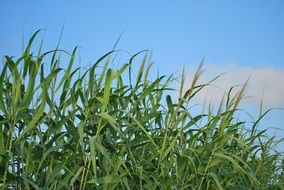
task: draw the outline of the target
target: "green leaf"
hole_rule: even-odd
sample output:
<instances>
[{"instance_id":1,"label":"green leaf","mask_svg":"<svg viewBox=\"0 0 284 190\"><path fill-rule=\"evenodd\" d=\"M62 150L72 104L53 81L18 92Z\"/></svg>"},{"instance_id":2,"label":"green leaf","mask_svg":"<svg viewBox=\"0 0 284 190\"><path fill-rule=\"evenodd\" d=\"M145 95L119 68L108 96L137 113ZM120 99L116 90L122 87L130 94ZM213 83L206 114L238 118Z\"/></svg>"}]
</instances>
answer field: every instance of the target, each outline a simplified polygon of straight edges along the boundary
<instances>
[{"instance_id":1,"label":"green leaf","mask_svg":"<svg viewBox=\"0 0 284 190\"><path fill-rule=\"evenodd\" d=\"M22 102L20 107L24 107L28 106L31 100L32 100L34 87L35 86L36 76L37 71L36 66L34 62L31 62L29 66L31 71L30 73L28 86L26 91Z\"/></svg>"},{"instance_id":2,"label":"green leaf","mask_svg":"<svg viewBox=\"0 0 284 190\"><path fill-rule=\"evenodd\" d=\"M4 124L0 123L0 155L4 155L5 153L5 143L3 133L3 125Z\"/></svg>"},{"instance_id":3,"label":"green leaf","mask_svg":"<svg viewBox=\"0 0 284 190\"><path fill-rule=\"evenodd\" d=\"M67 161L62 161L61 163L57 164L55 168L53 168L51 174L48 175L47 180L47 184L52 184L53 180L56 180L56 177L60 175L61 177L62 173L61 173L65 165L65 162Z\"/></svg>"},{"instance_id":4,"label":"green leaf","mask_svg":"<svg viewBox=\"0 0 284 190\"><path fill-rule=\"evenodd\" d=\"M0 108L5 115L7 114L7 112L4 101L3 94L3 89L4 79L6 72L8 64L6 63L4 66L3 70L0 77Z\"/></svg>"},{"instance_id":5,"label":"green leaf","mask_svg":"<svg viewBox=\"0 0 284 190\"><path fill-rule=\"evenodd\" d=\"M221 185L217 175L215 173L211 172L210 171L207 175L211 176L217 186L219 190L223 190L222 186Z\"/></svg>"},{"instance_id":6,"label":"green leaf","mask_svg":"<svg viewBox=\"0 0 284 190\"><path fill-rule=\"evenodd\" d=\"M90 153L93 169L94 176L96 179L97 175L97 170L96 172L97 168L96 155L96 154L95 150L96 152L95 146L96 136L92 136L94 137L91 137L89 141L90 149Z\"/></svg>"},{"instance_id":7,"label":"green leaf","mask_svg":"<svg viewBox=\"0 0 284 190\"><path fill-rule=\"evenodd\" d=\"M119 130L117 122L114 120L115 119L108 114L108 113L104 112L105 113L100 113L99 116L106 120L111 125L113 129L121 135L124 136L120 129Z\"/></svg>"},{"instance_id":8,"label":"green leaf","mask_svg":"<svg viewBox=\"0 0 284 190\"><path fill-rule=\"evenodd\" d=\"M42 116L43 115L46 104L47 97L48 95L47 91L48 87L45 81L44 83L43 81L42 86L41 100L40 104L41 103L34 116L33 115L33 119L28 123L26 127L21 134L17 139L15 143L20 140L23 136L35 127L38 126L35 124L37 124Z\"/></svg>"},{"instance_id":9,"label":"green leaf","mask_svg":"<svg viewBox=\"0 0 284 190\"><path fill-rule=\"evenodd\" d=\"M76 52L77 48L78 47L75 47L72 53L69 63L64 75L61 80L56 89L56 91L58 91L62 85L69 76L71 72L74 62Z\"/></svg>"},{"instance_id":10,"label":"green leaf","mask_svg":"<svg viewBox=\"0 0 284 190\"><path fill-rule=\"evenodd\" d=\"M102 112L105 112L109 101L110 93L112 78L112 71L110 68L107 72L105 82L103 97L102 108Z\"/></svg>"},{"instance_id":11,"label":"green leaf","mask_svg":"<svg viewBox=\"0 0 284 190\"><path fill-rule=\"evenodd\" d=\"M8 66L12 74L13 78L13 88L12 93L13 99L13 105L16 111L17 108L17 105L20 99L21 91L22 80L21 79L17 66L10 57L6 56L5 57L8 64Z\"/></svg>"},{"instance_id":12,"label":"green leaf","mask_svg":"<svg viewBox=\"0 0 284 190\"><path fill-rule=\"evenodd\" d=\"M72 179L70 181L70 186L71 186L76 182L74 181L78 180L78 178L81 172L83 171L84 167L83 166L79 168L75 174L76 175L73 175Z\"/></svg>"},{"instance_id":13,"label":"green leaf","mask_svg":"<svg viewBox=\"0 0 284 190\"><path fill-rule=\"evenodd\" d=\"M218 153L214 153L214 157L215 156L219 158L221 158L227 160L232 163L235 168L241 171L245 174L247 174L247 172L235 161L232 157L219 152Z\"/></svg>"},{"instance_id":14,"label":"green leaf","mask_svg":"<svg viewBox=\"0 0 284 190\"><path fill-rule=\"evenodd\" d=\"M103 67L103 69L100 75L100 77L98 83L98 87L100 88L106 72L108 68L109 63L109 59L110 59L109 55L110 55L115 51L111 51L109 52L100 58L95 64L96 65L100 63L103 59L108 58L105 63Z\"/></svg>"},{"instance_id":15,"label":"green leaf","mask_svg":"<svg viewBox=\"0 0 284 190\"><path fill-rule=\"evenodd\" d=\"M129 115L129 116L137 125L146 135L148 138L158 151L159 151L159 148L158 147L151 136L140 123L138 120L133 117L134 116Z\"/></svg>"},{"instance_id":16,"label":"green leaf","mask_svg":"<svg viewBox=\"0 0 284 190\"><path fill-rule=\"evenodd\" d=\"M105 184L118 183L122 182L123 178L124 177L117 176L107 175L109 176L100 177L102 178L93 179L87 182L87 183L91 183L92 185L92 183Z\"/></svg>"}]
</instances>

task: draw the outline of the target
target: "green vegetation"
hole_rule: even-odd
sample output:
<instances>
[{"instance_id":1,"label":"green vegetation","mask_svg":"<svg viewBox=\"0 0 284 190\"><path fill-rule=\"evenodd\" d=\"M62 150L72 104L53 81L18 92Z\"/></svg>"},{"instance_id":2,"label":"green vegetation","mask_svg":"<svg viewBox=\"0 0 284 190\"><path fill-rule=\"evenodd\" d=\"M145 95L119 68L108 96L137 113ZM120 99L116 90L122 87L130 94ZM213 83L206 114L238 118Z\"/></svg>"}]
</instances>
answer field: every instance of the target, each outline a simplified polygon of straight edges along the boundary
<instances>
[{"instance_id":1,"label":"green vegetation","mask_svg":"<svg viewBox=\"0 0 284 190\"><path fill-rule=\"evenodd\" d=\"M273 149L277 143L274 137L268 137L265 130L258 129L259 121L268 113L261 110L260 116L252 124L238 120L237 116L238 106L244 94L246 84L236 93L230 90L216 114L210 107L199 114L191 115L192 98L208 84L199 85L198 80L202 72L202 63L199 67L189 88L184 87L184 75L182 75L179 97L176 102L167 94L170 90L169 85L178 78L172 76L158 76L154 81L149 81L150 65L147 53L141 63L139 71L134 76L132 70L133 62L137 54L129 58L129 62L116 70L109 67L110 57L115 51L107 53L88 69L73 68L76 49L70 54L57 48L53 51L32 53L31 46L38 32L33 35L20 58L6 56L1 66L0 85L0 188L5 189L159 189L197 189L284 189L283 155ZM60 68L60 54L67 54L70 58L67 68Z\"/></svg>"}]
</instances>

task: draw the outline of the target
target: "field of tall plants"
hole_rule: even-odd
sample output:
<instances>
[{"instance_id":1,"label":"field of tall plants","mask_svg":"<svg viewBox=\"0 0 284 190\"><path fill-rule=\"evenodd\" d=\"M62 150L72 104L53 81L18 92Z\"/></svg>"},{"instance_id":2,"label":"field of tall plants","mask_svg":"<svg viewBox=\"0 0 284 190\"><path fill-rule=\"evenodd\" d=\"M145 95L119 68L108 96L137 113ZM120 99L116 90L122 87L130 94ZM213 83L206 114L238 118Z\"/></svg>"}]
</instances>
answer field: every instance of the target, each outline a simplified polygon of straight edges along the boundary
<instances>
[{"instance_id":1,"label":"field of tall plants","mask_svg":"<svg viewBox=\"0 0 284 190\"><path fill-rule=\"evenodd\" d=\"M111 68L112 56L118 52L114 50L107 53L86 69L76 67L76 47L72 53L57 48L43 53L41 45L35 52L33 44L39 30L31 38L20 57L5 56L0 68L0 189L107 189L149 189L153 190L164 189L191 190L218 189L284 189L284 170L283 154L274 149L278 142L275 137L267 135L267 129L259 128L260 121L269 111L260 110L259 118L255 118L252 123L240 120L237 113L245 92L246 84L236 92L232 87L225 95L219 109L215 111L208 105L198 114L192 112L193 98L215 79L205 84L200 84L199 80L203 71L201 62L189 87L185 85L185 75L177 76L172 75L168 76L158 75L154 80L150 80L151 64L148 52L140 52L130 57L127 63L121 63L118 69ZM178 80L180 84L179 89L172 89L171 84ZM140 65L134 64L143 53ZM69 61L61 59L62 55L69 56ZM173 90L177 91L177 97L171 95ZM135 66L138 72L133 72Z\"/></svg>"}]
</instances>

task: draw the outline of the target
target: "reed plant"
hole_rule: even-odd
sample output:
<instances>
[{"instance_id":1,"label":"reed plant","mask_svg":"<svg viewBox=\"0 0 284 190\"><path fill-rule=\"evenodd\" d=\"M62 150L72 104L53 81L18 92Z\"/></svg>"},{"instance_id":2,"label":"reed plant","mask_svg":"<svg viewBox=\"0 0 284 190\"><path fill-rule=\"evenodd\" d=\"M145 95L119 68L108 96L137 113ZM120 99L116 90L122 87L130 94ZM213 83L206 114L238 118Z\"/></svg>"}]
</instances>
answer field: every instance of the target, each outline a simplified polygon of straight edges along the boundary
<instances>
[{"instance_id":1,"label":"reed plant","mask_svg":"<svg viewBox=\"0 0 284 190\"><path fill-rule=\"evenodd\" d=\"M71 54L58 48L44 53L40 47L37 53L32 51L33 43L39 31L37 31L30 39L22 55L18 58L5 56L1 65L0 88L0 189L108 189L175 189L179 190L228 189L284 189L283 154L274 149L278 142L275 137L266 135L267 128L262 130L258 127L261 120L269 111L261 111L260 116L251 123L238 119L239 105L244 96L246 84L234 94L231 88L224 98L218 111L214 111L210 106L199 114L193 114L191 110L192 100L202 90L213 81L202 85L198 82L202 72L202 63L198 68L190 86L185 86L185 74L180 77L170 76L158 76L153 80L148 80L152 65L147 52L141 52L130 57L128 62L115 69L110 67L111 57L117 50L108 52L86 70L75 67L76 47ZM171 84L180 78L180 90L176 98L169 95L172 90ZM139 54L145 54L137 73L133 74L134 62ZM69 57L69 63L61 63L62 53Z\"/></svg>"}]
</instances>

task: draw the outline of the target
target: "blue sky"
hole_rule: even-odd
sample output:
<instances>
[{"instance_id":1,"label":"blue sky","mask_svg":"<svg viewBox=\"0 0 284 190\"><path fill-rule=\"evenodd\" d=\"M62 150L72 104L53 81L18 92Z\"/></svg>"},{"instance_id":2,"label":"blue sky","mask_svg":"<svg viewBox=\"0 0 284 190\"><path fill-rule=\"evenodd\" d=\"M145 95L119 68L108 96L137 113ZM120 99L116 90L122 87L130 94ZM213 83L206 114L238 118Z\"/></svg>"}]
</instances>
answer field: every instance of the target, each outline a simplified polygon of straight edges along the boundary
<instances>
[{"instance_id":1,"label":"blue sky","mask_svg":"<svg viewBox=\"0 0 284 190\"><path fill-rule=\"evenodd\" d=\"M155 70L159 69L161 73L167 74L181 71L183 64L189 76L205 55L206 74L204 80L222 72L229 72L216 85L225 92L229 85L242 84L250 74L252 79L248 95L254 95L254 100L260 100L262 91L266 90L264 99L266 107L277 106L284 106L284 88L280 86L284 79L284 0L240 0L236 1L230 0L203 1L179 0L146 0L142 1L126 0L77 1L65 0L58 1L54 0L46 1L32 0L28 1L2 0L0 4L0 56L7 55L19 55L21 51L21 41L23 36L26 41L35 30L43 28L44 43L47 50L54 48L64 24L64 30L61 47L70 51L77 45L81 46L80 53L83 64L87 64L110 50L121 33L124 33L117 48L133 53L146 49L153 50L153 59L155 63ZM280 111L275 111L263 122L269 127L278 127L284 129L283 123L284 113ZM247 103L247 108L256 114L258 108L256 103ZM208 98L216 102L215 94L221 91L212 90L213 97ZM198 100L203 101L205 96L201 96ZM210 91L205 93L210 95Z\"/></svg>"},{"instance_id":2,"label":"blue sky","mask_svg":"<svg viewBox=\"0 0 284 190\"><path fill-rule=\"evenodd\" d=\"M261 0L243 0L235 1L229 0L217 1L163 0L152 1L148 0L140 1L127 0L117 1L113 0L95 1L57 1L53 0L49 1L9 1L0 2L0 25L1 55L14 52L24 34L28 37L32 32L40 28L45 28L46 45L53 47L57 40L62 26L65 24L62 46L72 49L76 44L82 46L87 60L95 58L111 48L120 33L124 32L119 47L126 50L135 52L144 49L153 49L156 62L161 65L166 64L181 64L198 63L202 57L206 56L207 62L217 64L226 64L226 62L233 62L242 66L265 67L269 66L278 69L284 69L284 22L284 2L280 0L265 1Z\"/></svg>"}]
</instances>

